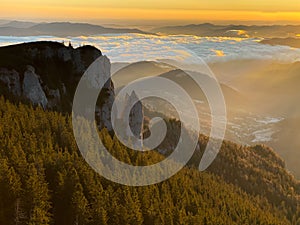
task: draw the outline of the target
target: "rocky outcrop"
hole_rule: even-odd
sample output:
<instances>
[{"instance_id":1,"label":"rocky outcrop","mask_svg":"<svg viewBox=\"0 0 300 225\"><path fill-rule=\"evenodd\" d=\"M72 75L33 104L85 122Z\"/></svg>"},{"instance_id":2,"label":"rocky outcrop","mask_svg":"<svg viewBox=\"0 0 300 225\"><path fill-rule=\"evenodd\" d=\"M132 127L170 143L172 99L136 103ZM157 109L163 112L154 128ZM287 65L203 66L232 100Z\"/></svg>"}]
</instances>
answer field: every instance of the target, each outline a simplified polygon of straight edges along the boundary
<instances>
[{"instance_id":1,"label":"rocky outcrop","mask_svg":"<svg viewBox=\"0 0 300 225\"><path fill-rule=\"evenodd\" d=\"M19 73L15 70L9 70L5 68L0 68L0 81L4 83L4 84L13 95L17 96L21 96L21 92L20 77Z\"/></svg>"},{"instance_id":2,"label":"rocky outcrop","mask_svg":"<svg viewBox=\"0 0 300 225\"><path fill-rule=\"evenodd\" d=\"M106 127L109 132L112 132L113 130L111 119L111 112L113 104L115 100L114 86L111 80L111 64L109 59L105 56L101 56L97 61L97 67L98 75L93 77L94 80L91 81L91 84L95 84L95 87L98 87L98 84L106 83L105 84L100 93L100 101L99 105L96 110L96 116L98 117L99 121L99 128L101 129L105 127Z\"/></svg>"},{"instance_id":3,"label":"rocky outcrop","mask_svg":"<svg viewBox=\"0 0 300 225\"><path fill-rule=\"evenodd\" d=\"M59 89L49 89L45 84L43 88L43 83L40 78L40 76L35 73L35 68L29 65L28 64L25 71L23 76L21 76L15 69L9 70L6 68L0 68L0 82L2 82L11 94L15 97L21 97L30 101L34 105L39 105L45 108L53 108L60 103L61 97ZM62 91L66 90L65 89L64 85L62 85Z\"/></svg>"},{"instance_id":4,"label":"rocky outcrop","mask_svg":"<svg viewBox=\"0 0 300 225\"><path fill-rule=\"evenodd\" d=\"M23 86L23 96L29 100L35 105L39 105L46 109L48 102L48 101L44 91L42 87L40 82L39 77L35 72L35 70L32 66L28 66L27 69L24 74Z\"/></svg>"},{"instance_id":5,"label":"rocky outcrop","mask_svg":"<svg viewBox=\"0 0 300 225\"><path fill-rule=\"evenodd\" d=\"M84 46L77 48L73 48L71 43L66 47L63 43L53 42L34 42L2 47L0 47L0 58L6 59L0 61L0 84L2 88L1 94L7 94L11 95L21 97L20 99L27 99L34 104L37 104L49 109L53 109L66 112L71 112L73 96L78 83L81 77L92 62L102 55L101 51L94 47L90 46Z\"/></svg>"},{"instance_id":6,"label":"rocky outcrop","mask_svg":"<svg viewBox=\"0 0 300 225\"><path fill-rule=\"evenodd\" d=\"M53 42L37 42L36 44L26 50L29 58L38 58L41 60L45 59L48 60L55 60L60 62L73 64L72 65L74 72L78 73L82 75L90 64L96 59L102 55L101 51L92 46L84 46L74 49L70 42L68 48L63 44Z\"/></svg>"},{"instance_id":7,"label":"rocky outcrop","mask_svg":"<svg viewBox=\"0 0 300 225\"><path fill-rule=\"evenodd\" d=\"M131 108L129 116L129 124L132 132L136 137L140 138L142 137L143 125L144 115L143 110L143 106L141 102L134 91L133 91L127 100L128 101L125 106L125 107L131 105L132 105L132 103L136 102L132 108Z\"/></svg>"},{"instance_id":8,"label":"rocky outcrop","mask_svg":"<svg viewBox=\"0 0 300 225\"><path fill-rule=\"evenodd\" d=\"M136 139L131 138L132 133L135 137L139 139L136 143L132 143L130 143L134 146L138 147L142 147L143 143L142 139L143 139L144 112L143 105L134 91L130 94L130 95L126 94L124 99L120 99L120 98L117 99L119 108L118 109L119 113L118 114L118 118L116 122L119 123L119 132L123 133L118 135L122 135L123 139L127 139L130 138L131 140L131 142ZM129 113L129 121L126 121L128 113ZM128 122L130 126L128 126L126 122Z\"/></svg>"},{"instance_id":9,"label":"rocky outcrop","mask_svg":"<svg viewBox=\"0 0 300 225\"><path fill-rule=\"evenodd\" d=\"M106 127L109 132L113 134L113 128L111 120L111 112L112 106L115 100L114 86L111 80L111 65L109 60L106 56L102 56L101 51L91 46L84 46L74 49L70 43L67 47L63 43L51 42L36 42L4 47L0 47L0 58L5 58L5 61L0 61L0 84L4 83L5 87L9 90L10 94L21 97L20 99L27 99L34 105L39 105L44 108L66 112L71 112L73 98L76 88L81 77L90 65L97 59L98 72L90 83L97 86L100 82L105 84L99 95L99 100L96 107L96 116L98 123L100 129ZM139 101L133 108L130 113L130 126L135 136L141 137L143 120L143 114L142 105ZM137 99L136 93L132 93L127 100L127 104Z\"/></svg>"}]
</instances>

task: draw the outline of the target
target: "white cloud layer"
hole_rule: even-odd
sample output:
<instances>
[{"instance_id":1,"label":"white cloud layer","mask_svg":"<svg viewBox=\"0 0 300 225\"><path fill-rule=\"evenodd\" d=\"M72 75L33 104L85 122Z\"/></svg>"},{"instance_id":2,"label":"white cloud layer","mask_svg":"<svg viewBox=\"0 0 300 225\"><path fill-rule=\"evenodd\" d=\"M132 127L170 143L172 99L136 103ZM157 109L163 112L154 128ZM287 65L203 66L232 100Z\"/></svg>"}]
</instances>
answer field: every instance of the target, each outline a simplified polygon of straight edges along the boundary
<instances>
[{"instance_id":1,"label":"white cloud layer","mask_svg":"<svg viewBox=\"0 0 300 225\"><path fill-rule=\"evenodd\" d=\"M56 41L68 43L70 40L75 47L82 45L89 44L97 47L110 58L112 62L132 62L144 60L171 59L188 62L192 62L192 55L197 55L207 62L235 60L238 59L252 59L273 60L285 62L289 62L300 61L300 49L296 49L285 46L272 46L260 44L257 39L226 38L220 37L201 37L185 35L169 36L161 36L134 34L113 34L107 35L84 37L86 36L76 37L62 38L46 36L20 37L14 37L0 36L0 46L19 43L45 40ZM216 52L222 53L222 58Z\"/></svg>"}]
</instances>

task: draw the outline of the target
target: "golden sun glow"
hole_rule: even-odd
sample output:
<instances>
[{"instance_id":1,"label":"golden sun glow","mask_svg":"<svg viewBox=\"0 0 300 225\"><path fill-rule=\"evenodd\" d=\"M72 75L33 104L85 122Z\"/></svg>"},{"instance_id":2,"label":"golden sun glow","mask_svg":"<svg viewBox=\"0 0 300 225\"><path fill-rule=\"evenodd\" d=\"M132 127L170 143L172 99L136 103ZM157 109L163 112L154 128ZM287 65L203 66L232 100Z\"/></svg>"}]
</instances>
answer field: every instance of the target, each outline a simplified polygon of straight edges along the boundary
<instances>
[{"instance_id":1,"label":"golden sun glow","mask_svg":"<svg viewBox=\"0 0 300 225\"><path fill-rule=\"evenodd\" d=\"M146 0L142 1L132 0L125 1L117 0L105 1L107 0L99 1L92 0L82 1L68 1L64 2L55 0L51 1L46 0L44 1L30 0L25 2L20 0L11 1L3 0L1 4L1 18L48 19L116 19L139 20L193 20L197 21L202 20L208 20L219 21L228 20L251 21L293 21L300 22L300 1L296 0L279 1L261 0L246 0L242 1L224 0L207 1L203 2L194 0L187 0L183 2L179 1L175 2L170 0L162 1L155 0L153 1Z\"/></svg>"}]
</instances>

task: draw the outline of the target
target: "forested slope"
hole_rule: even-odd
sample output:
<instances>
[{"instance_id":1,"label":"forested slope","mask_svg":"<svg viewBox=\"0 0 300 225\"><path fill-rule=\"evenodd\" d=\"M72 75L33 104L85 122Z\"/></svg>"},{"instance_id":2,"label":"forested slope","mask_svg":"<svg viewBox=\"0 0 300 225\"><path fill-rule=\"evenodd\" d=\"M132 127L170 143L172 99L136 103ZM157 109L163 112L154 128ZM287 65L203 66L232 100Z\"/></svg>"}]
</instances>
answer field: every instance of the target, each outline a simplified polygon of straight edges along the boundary
<instances>
[{"instance_id":1,"label":"forested slope","mask_svg":"<svg viewBox=\"0 0 300 225\"><path fill-rule=\"evenodd\" d=\"M265 198L263 194L260 195L248 194L232 182L227 181L216 173L216 169L211 169L211 172L200 172L192 166L185 168L170 179L159 184L145 187L128 187L113 183L97 175L82 158L76 146L71 127L71 119L56 112L45 111L40 108L34 108L21 104L15 105L0 97L0 224L35 224L39 225L48 224L96 224L223 224L286 224L295 223L299 216L295 213L292 220L288 221L289 216L284 204L281 208L272 206L272 199ZM113 153L125 161L130 161L132 153L118 142L116 138L111 138L106 131L102 130L100 135ZM138 161L142 162L147 159L147 164L164 158L161 154L150 152L146 156L140 155ZM222 154L221 162L227 161L226 154ZM240 173L231 174L239 180ZM282 185L289 186L289 182L282 181ZM234 157L239 154L237 148ZM267 190L260 190L262 194Z\"/></svg>"}]
</instances>

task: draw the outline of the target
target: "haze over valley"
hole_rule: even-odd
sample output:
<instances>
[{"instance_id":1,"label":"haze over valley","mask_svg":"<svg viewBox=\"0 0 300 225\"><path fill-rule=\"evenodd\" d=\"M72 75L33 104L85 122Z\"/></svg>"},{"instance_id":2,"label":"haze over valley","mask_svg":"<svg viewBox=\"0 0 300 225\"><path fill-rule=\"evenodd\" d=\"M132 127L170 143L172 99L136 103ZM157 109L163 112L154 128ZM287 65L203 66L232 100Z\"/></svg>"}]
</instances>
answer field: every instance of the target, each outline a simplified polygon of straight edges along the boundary
<instances>
[{"instance_id":1,"label":"haze over valley","mask_svg":"<svg viewBox=\"0 0 300 225\"><path fill-rule=\"evenodd\" d=\"M228 110L228 120L226 138L235 142L246 144L264 143L273 146L286 161L289 169L298 177L298 166L294 163L295 155L299 154L296 149L299 144L298 139L291 137L281 137L282 132L286 133L288 121L297 119L299 110L296 103L298 98L297 89L299 81L297 75L300 71L297 63L300 59L300 49L285 45L269 44L269 37L273 35L277 37L289 30L297 34L297 26L281 26L277 29L271 26L260 27L250 26L241 27L252 31L256 29L261 31L257 37L241 33L224 32L234 29L229 26L214 26L210 24L196 26L200 33L195 36L186 30L190 26L182 26L174 35L159 35L151 34L138 30L106 28L98 31L101 26L94 26L87 24L47 23L36 24L36 23L14 21L2 25L0 32L7 32L7 27L32 32L29 37L20 32L18 36L0 36L0 45L4 46L26 42L42 41L43 40L63 42L67 45L71 43L74 47L89 45L95 46L108 56L113 64L112 70L122 63L129 65L126 72L119 73L114 79L117 87L146 75L158 76L170 72L169 78L173 78L187 89L193 85L192 81L174 78L180 76L180 71L172 74L171 71L177 69L176 65L193 70L193 65L204 63L208 64L217 78L221 82ZM204 105L205 97L200 90L192 95L199 112L199 117L203 124L203 133L209 134L210 126L209 107ZM38 28L48 36L35 36L39 33L33 32ZM169 28L159 28L152 31L163 31L169 34ZM221 38L219 33L212 33L212 30L224 30ZM172 67L168 68L163 64L169 62L173 60ZM296 133L296 127L290 125L290 132ZM204 74L210 73L206 69L199 70ZM268 31L266 40L262 36ZM64 38L62 32L69 36ZM277 34L272 34L275 29ZM163 112L167 109L159 109ZM119 80L123 81L118 85Z\"/></svg>"},{"instance_id":2,"label":"haze over valley","mask_svg":"<svg viewBox=\"0 0 300 225\"><path fill-rule=\"evenodd\" d=\"M300 112L300 25L278 24L269 21L256 24L252 21L231 23L183 23L177 25L173 22L166 26L145 24L140 26L112 21L106 24L79 22L56 22L65 20L15 20L3 19L0 24L0 224L7 224L67 225L124 224L225 224L300 224L300 140L299 136ZM112 163L117 159L127 165L143 167L155 165L176 153L177 145L191 143L195 135L194 152L186 162L171 158L171 167L162 166L149 176L144 176L144 171L135 170L131 173ZM169 81L169 87L156 82L154 94L145 85L144 92L150 96L140 100L138 92L128 89L125 96L119 96L126 86L139 82L148 82L156 78ZM182 164L183 169L166 180L147 183L150 179L165 176L160 172ZM152 135L162 136L165 128L166 133L161 142L151 152L146 144ZM222 104L210 107L219 96L216 87L220 89L226 108L226 117L213 111L222 111ZM92 135L99 139L112 158L100 154ZM110 172L123 182L119 183L100 173L101 169ZM129 146L117 136L116 123L128 140ZM203 171L199 171L201 163L204 157L212 162ZM186 93L196 110L196 116L189 104L179 93ZM88 146L83 153L76 135L80 136ZM88 102L98 90L92 114ZM225 124L224 141L218 132L212 137L212 130L220 130ZM78 95L83 79L86 91ZM195 120L199 120L200 132L195 131ZM180 91L173 93L170 87L180 87ZM90 122L84 115L91 115L95 121ZM205 151L212 141L212 152ZM101 157L106 159L105 163L96 162ZM188 154L184 147L179 156ZM148 185L138 185L136 181L143 181ZM93 125L96 129L96 134L91 135ZM156 96L166 96L171 102ZM214 148L220 140L220 149ZM215 120L219 127L212 127ZM118 9L124 13L129 9ZM199 87L198 78L204 88ZM73 129L79 124L79 130ZM185 118L184 124L180 116Z\"/></svg>"}]
</instances>

